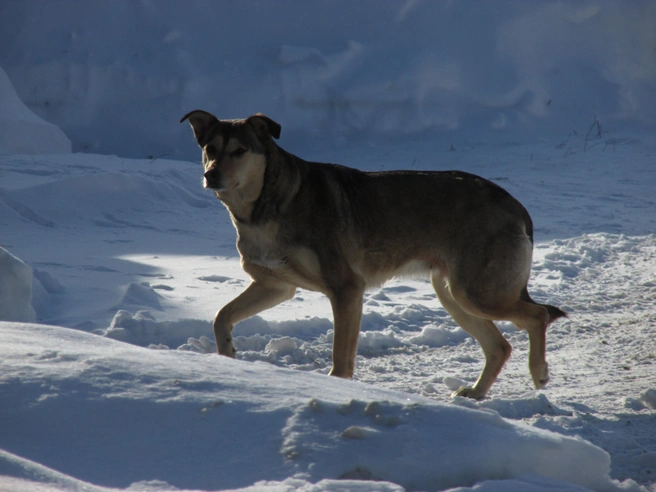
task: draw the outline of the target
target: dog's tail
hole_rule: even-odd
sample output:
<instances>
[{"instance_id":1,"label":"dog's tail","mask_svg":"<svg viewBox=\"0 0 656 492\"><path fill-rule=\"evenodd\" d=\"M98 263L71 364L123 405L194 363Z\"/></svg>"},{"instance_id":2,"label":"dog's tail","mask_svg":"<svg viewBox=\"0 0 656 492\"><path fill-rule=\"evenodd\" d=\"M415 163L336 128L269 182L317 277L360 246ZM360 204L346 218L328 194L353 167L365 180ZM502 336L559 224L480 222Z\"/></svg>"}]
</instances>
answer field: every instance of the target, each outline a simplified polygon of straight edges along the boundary
<instances>
[{"instance_id":1,"label":"dog's tail","mask_svg":"<svg viewBox=\"0 0 656 492\"><path fill-rule=\"evenodd\" d=\"M564 311L557 307L551 305L545 304L541 305L546 308L549 316L548 324L550 324L554 321L562 317L568 317L568 313Z\"/></svg>"},{"instance_id":2,"label":"dog's tail","mask_svg":"<svg viewBox=\"0 0 656 492\"><path fill-rule=\"evenodd\" d=\"M524 288L521 297L524 301L539 305L545 308L548 313L549 319L547 324L550 324L554 321L560 318L564 317L568 317L567 313L559 308L552 305L546 304L541 304L534 301L530 296L528 292L527 288Z\"/></svg>"}]
</instances>

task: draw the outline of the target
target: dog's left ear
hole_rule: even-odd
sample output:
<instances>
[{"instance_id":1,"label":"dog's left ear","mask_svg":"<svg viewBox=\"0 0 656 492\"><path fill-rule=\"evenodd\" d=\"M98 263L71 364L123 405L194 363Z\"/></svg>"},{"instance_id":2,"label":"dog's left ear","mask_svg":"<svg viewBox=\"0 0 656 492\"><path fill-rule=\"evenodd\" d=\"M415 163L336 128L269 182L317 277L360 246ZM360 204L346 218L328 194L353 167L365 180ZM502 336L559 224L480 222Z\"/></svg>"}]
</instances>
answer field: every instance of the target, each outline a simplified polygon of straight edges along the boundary
<instances>
[{"instance_id":1,"label":"dog's left ear","mask_svg":"<svg viewBox=\"0 0 656 492\"><path fill-rule=\"evenodd\" d=\"M180 121L181 123L188 119L198 143L202 148L202 143L207 135L209 130L214 124L218 123L218 119L213 115L207 112L200 110L194 110L184 116Z\"/></svg>"},{"instance_id":2,"label":"dog's left ear","mask_svg":"<svg viewBox=\"0 0 656 492\"><path fill-rule=\"evenodd\" d=\"M256 134L260 139L262 141L272 137L276 139L280 138L281 129L281 125L277 123L270 118L261 113L257 113L246 119L246 123L252 126Z\"/></svg>"}]
</instances>

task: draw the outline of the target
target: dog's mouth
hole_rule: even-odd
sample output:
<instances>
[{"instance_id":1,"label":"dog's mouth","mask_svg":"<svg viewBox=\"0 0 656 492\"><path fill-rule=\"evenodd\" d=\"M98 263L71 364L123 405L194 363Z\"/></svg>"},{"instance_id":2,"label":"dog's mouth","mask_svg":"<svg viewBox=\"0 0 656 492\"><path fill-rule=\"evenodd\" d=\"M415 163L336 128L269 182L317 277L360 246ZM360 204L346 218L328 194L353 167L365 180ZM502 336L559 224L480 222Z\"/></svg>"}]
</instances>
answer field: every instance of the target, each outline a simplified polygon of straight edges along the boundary
<instances>
[{"instance_id":1,"label":"dog's mouth","mask_svg":"<svg viewBox=\"0 0 656 492\"><path fill-rule=\"evenodd\" d=\"M203 184L204 188L216 191L218 191L222 188L219 183L212 181L214 180L209 180L206 178L203 179Z\"/></svg>"},{"instance_id":2,"label":"dog's mouth","mask_svg":"<svg viewBox=\"0 0 656 492\"><path fill-rule=\"evenodd\" d=\"M239 183L235 183L230 186L226 186L219 182L213 180L209 180L206 178L204 178L204 187L215 192L219 193L229 191L238 187Z\"/></svg>"}]
</instances>

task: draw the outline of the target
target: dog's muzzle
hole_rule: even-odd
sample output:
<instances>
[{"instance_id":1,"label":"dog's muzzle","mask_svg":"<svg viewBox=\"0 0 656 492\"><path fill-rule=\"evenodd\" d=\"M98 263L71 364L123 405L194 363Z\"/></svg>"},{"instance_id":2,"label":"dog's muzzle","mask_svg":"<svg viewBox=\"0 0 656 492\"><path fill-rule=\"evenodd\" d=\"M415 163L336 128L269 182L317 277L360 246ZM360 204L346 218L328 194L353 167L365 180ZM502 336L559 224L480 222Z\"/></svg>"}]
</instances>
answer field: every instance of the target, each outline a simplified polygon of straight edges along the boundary
<instances>
[{"instance_id":1,"label":"dog's muzzle","mask_svg":"<svg viewBox=\"0 0 656 492\"><path fill-rule=\"evenodd\" d=\"M205 172L204 175L205 187L212 189L221 189L221 183L220 174L217 169L213 168Z\"/></svg>"}]
</instances>

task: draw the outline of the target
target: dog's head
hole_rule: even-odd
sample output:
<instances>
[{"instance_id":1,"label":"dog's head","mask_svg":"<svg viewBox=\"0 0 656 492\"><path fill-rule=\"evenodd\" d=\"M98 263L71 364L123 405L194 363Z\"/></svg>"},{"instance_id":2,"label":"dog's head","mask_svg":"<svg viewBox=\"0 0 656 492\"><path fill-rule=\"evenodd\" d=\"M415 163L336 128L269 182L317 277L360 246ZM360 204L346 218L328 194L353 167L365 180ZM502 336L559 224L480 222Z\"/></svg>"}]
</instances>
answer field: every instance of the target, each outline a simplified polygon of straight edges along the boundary
<instances>
[{"instance_id":1,"label":"dog's head","mask_svg":"<svg viewBox=\"0 0 656 492\"><path fill-rule=\"evenodd\" d=\"M280 137L281 126L267 116L258 113L245 119L235 120L219 120L213 115L205 111L195 110L184 116L179 122L188 120L193 130L195 138L202 150L202 157L204 169L204 186L217 192L227 191L252 186L253 181L263 176L266 160L267 148L274 143L271 139Z\"/></svg>"}]
</instances>

